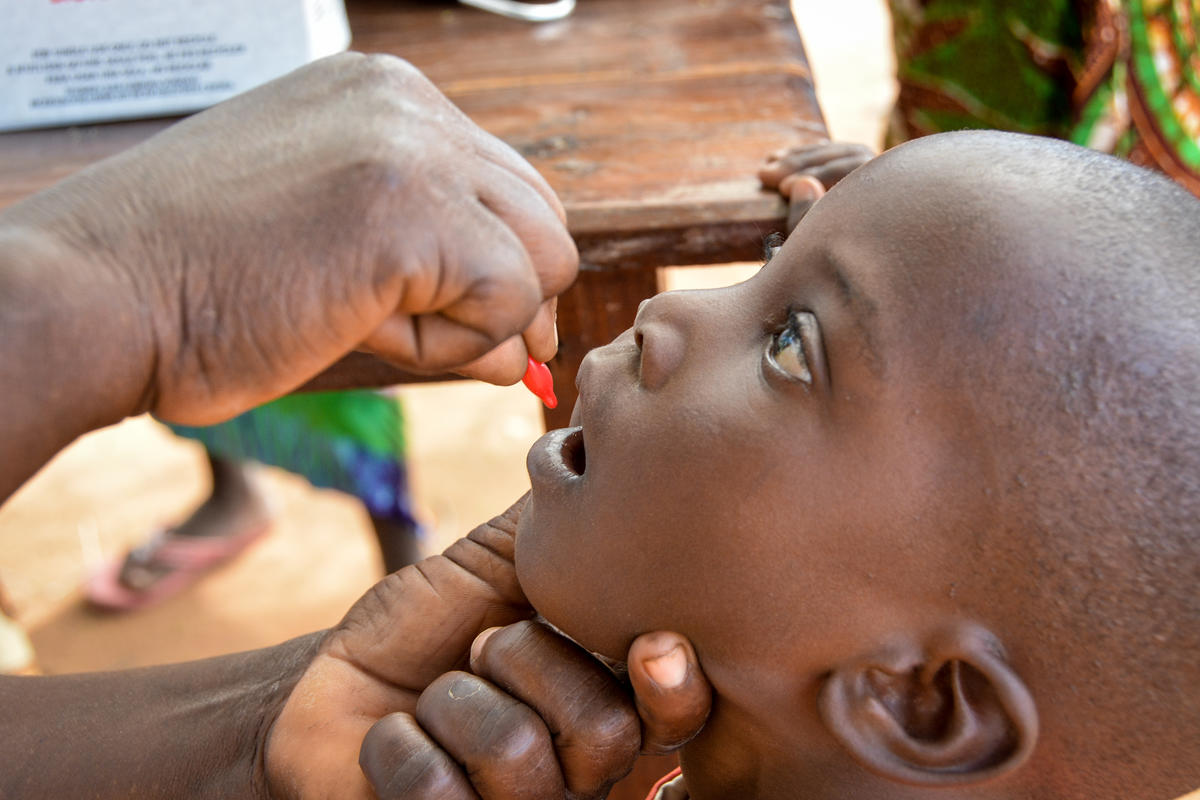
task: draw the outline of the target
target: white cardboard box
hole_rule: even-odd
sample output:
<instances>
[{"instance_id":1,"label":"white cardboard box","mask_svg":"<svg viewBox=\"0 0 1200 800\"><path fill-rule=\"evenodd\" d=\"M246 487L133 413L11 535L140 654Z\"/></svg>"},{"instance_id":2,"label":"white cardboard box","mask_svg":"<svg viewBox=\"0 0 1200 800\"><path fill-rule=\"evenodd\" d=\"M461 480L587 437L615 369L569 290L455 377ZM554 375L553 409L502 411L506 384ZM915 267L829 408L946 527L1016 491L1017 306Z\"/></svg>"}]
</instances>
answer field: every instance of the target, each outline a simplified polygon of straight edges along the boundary
<instances>
[{"instance_id":1,"label":"white cardboard box","mask_svg":"<svg viewBox=\"0 0 1200 800\"><path fill-rule=\"evenodd\" d=\"M313 60L348 48L350 36L343 0L0 0L0 130L177 114L201 109L283 74Z\"/></svg>"}]
</instances>

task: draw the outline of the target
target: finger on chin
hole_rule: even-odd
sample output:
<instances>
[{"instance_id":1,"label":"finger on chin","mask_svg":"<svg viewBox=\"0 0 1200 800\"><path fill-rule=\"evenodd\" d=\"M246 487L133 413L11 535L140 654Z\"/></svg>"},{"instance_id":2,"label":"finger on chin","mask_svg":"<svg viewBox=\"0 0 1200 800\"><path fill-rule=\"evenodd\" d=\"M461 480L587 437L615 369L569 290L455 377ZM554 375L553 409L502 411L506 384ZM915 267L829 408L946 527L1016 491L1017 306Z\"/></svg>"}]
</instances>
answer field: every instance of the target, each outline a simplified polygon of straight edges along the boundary
<instances>
[{"instance_id":1,"label":"finger on chin","mask_svg":"<svg viewBox=\"0 0 1200 800\"><path fill-rule=\"evenodd\" d=\"M471 669L535 710L550 730L568 789L580 796L603 796L605 789L632 769L640 746L639 722L626 691L607 668L583 648L539 622L527 620L487 632L486 640L472 645Z\"/></svg>"}]
</instances>

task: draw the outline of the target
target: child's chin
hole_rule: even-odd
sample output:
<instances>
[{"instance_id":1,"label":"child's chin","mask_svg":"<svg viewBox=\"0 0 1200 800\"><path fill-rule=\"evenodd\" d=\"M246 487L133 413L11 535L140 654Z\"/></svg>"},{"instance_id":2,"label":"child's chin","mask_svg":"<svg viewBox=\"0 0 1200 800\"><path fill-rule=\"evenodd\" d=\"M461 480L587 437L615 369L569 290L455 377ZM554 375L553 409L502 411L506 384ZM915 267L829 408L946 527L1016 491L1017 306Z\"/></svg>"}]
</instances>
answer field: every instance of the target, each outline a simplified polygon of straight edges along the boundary
<instances>
[{"instance_id":1,"label":"child's chin","mask_svg":"<svg viewBox=\"0 0 1200 800\"><path fill-rule=\"evenodd\" d=\"M627 672L627 664L623 654L621 658L611 657L593 649L577 639L557 625L538 611L536 621L546 625L581 647L587 650L613 672L623 679ZM627 653L628 647L624 648Z\"/></svg>"},{"instance_id":2,"label":"child's chin","mask_svg":"<svg viewBox=\"0 0 1200 800\"><path fill-rule=\"evenodd\" d=\"M529 603L547 623L588 650L615 662L623 662L634 635L613 630L613 611L603 598L596 597L590 587L601 586L601 592L608 582L595 572L596 565L575 563L575 558L566 552L569 536L563 531L556 531L552 515L537 514L536 491L526 505L517 526L514 548L514 561L518 581ZM581 579L581 574L590 574L591 580Z\"/></svg>"},{"instance_id":3,"label":"child's chin","mask_svg":"<svg viewBox=\"0 0 1200 800\"><path fill-rule=\"evenodd\" d=\"M558 592L552 584L557 574L560 580L564 572L554 569L549 561L545 541L532 515L524 513L519 521L516 532L514 547L514 563L518 581L530 605L554 627L558 627L550 618L554 616L556 605L553 601ZM532 507L532 500L526 507L526 513ZM551 612L547 617L546 610Z\"/></svg>"},{"instance_id":4,"label":"child's chin","mask_svg":"<svg viewBox=\"0 0 1200 800\"><path fill-rule=\"evenodd\" d=\"M526 562L537 561L542 549L538 547L540 536L535 523L533 511L534 503L532 498L529 499L517 525L514 540L514 560L519 582L525 587L525 575L523 575L523 566Z\"/></svg>"},{"instance_id":5,"label":"child's chin","mask_svg":"<svg viewBox=\"0 0 1200 800\"><path fill-rule=\"evenodd\" d=\"M585 649L599 656L608 665L623 663L633 637L616 634L612 631L604 630L590 618L597 604L582 596L580 587L570 583L571 570L554 569L541 561L536 553L523 559L519 536L515 561L518 580L527 599L542 621Z\"/></svg>"}]
</instances>

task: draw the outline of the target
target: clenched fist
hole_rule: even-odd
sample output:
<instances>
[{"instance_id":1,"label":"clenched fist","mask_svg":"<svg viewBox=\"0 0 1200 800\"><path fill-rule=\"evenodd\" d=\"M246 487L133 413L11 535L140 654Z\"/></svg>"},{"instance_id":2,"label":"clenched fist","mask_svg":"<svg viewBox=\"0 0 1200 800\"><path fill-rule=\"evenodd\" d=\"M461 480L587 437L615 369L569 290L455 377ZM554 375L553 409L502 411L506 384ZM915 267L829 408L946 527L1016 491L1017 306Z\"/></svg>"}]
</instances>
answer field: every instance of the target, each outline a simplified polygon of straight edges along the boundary
<instances>
[{"instance_id":1,"label":"clenched fist","mask_svg":"<svg viewBox=\"0 0 1200 800\"><path fill-rule=\"evenodd\" d=\"M123 371L143 375L142 407L169 421L196 425L216 422L285 393L355 349L372 352L404 369L419 373L454 371L498 383L517 381L529 355L544 361L554 354L553 300L575 277L578 255L564 225L564 211L546 182L512 149L471 122L410 64L393 57L348 53L324 59L188 119L4 212L4 225L65 266L60 284L71 280L106 308L106 319L123 321L122 334L137 334L124 349L138 364Z\"/></svg>"}]
</instances>

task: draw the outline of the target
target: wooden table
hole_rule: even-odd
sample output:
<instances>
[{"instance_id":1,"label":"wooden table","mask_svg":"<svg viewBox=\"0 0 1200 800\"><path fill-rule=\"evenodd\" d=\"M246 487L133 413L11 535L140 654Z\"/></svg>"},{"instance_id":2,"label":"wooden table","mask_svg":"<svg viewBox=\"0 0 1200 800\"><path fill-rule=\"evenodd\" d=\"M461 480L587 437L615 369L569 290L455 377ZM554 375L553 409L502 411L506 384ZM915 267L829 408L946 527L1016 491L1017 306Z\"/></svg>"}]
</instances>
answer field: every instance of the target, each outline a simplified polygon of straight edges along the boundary
<instances>
[{"instance_id":1,"label":"wooden table","mask_svg":"<svg viewBox=\"0 0 1200 800\"><path fill-rule=\"evenodd\" d=\"M761 190L753 174L761 158L774 149L826 136L802 46L786 0L581 0L572 17L535 26L449 3L348 0L355 50L401 54L423 70L449 97L482 126L506 140L534 164L562 197L582 259L580 279L559 301L560 354L551 364L561 405L546 417L549 426L565 424L573 404L575 372L584 354L630 326L639 301L657 292L656 267L721 263L759 259L765 235L782 229L786 209L777 194ZM133 145L174 121L167 119L0 134L0 207L45 187L96 160Z\"/></svg>"}]
</instances>

